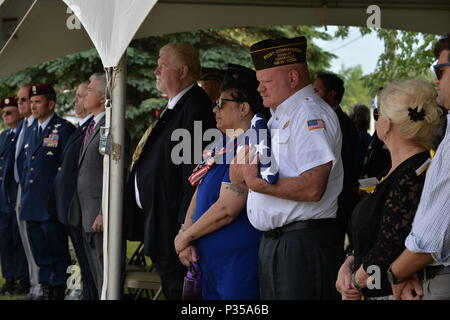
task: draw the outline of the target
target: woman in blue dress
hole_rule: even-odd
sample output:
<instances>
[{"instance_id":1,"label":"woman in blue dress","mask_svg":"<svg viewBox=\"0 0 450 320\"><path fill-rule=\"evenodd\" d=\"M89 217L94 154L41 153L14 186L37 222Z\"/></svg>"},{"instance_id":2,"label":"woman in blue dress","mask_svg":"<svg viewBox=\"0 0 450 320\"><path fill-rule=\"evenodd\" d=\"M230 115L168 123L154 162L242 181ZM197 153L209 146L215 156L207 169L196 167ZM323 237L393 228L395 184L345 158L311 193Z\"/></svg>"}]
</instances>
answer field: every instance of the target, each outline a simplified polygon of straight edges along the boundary
<instances>
[{"instance_id":1,"label":"woman in blue dress","mask_svg":"<svg viewBox=\"0 0 450 320\"><path fill-rule=\"evenodd\" d=\"M205 161L195 169L190 179L192 184L199 183L188 209L185 221L175 240L175 248L182 263L187 266L194 262L198 262L202 271L202 299L215 300L231 299L235 300L259 299L258 268L258 249L261 236L261 232L255 229L249 222L246 210L247 190L232 184L229 177L229 166L243 137L243 132L249 128L254 114L263 110L262 100L257 90L258 84L254 70L230 64L225 74L220 97L214 109L218 129L224 133L225 146L213 146L204 151Z\"/></svg>"}]
</instances>

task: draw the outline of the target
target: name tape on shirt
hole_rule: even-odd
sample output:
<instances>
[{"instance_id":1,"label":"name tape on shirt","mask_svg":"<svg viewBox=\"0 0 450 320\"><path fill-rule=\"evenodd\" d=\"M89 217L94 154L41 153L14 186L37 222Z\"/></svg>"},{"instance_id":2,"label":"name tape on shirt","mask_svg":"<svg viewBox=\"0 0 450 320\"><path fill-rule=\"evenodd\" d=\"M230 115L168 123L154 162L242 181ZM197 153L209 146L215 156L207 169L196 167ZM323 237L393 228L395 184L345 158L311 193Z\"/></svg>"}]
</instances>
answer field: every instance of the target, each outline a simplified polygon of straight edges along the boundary
<instances>
[{"instance_id":1,"label":"name tape on shirt","mask_svg":"<svg viewBox=\"0 0 450 320\"><path fill-rule=\"evenodd\" d=\"M311 130L321 129L325 129L325 122L321 119L315 119L311 120L308 120L307 122L308 130L313 131Z\"/></svg>"}]
</instances>

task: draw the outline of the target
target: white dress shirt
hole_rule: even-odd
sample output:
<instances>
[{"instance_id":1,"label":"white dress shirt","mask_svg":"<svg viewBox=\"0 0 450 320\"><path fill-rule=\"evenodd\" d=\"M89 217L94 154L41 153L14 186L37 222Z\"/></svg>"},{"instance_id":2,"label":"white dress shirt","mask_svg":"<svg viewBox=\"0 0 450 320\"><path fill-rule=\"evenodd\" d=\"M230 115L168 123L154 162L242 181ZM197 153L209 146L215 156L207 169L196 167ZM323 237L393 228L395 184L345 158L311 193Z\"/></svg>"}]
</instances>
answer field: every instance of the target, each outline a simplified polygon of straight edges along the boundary
<instances>
[{"instance_id":1,"label":"white dress shirt","mask_svg":"<svg viewBox=\"0 0 450 320\"><path fill-rule=\"evenodd\" d=\"M98 114L99 115L94 116L94 129L100 121L101 121L105 114L105 111Z\"/></svg>"},{"instance_id":2,"label":"white dress shirt","mask_svg":"<svg viewBox=\"0 0 450 320\"><path fill-rule=\"evenodd\" d=\"M93 114L88 114L87 116L82 119L78 122L78 126L81 127L89 120L92 115Z\"/></svg>"},{"instance_id":3,"label":"white dress shirt","mask_svg":"<svg viewBox=\"0 0 450 320\"><path fill-rule=\"evenodd\" d=\"M51 116L42 123L40 122L38 122L38 127L42 128L41 129L41 132L43 132L46 128L48 124L55 115L56 114L52 114Z\"/></svg>"},{"instance_id":4,"label":"white dress shirt","mask_svg":"<svg viewBox=\"0 0 450 320\"><path fill-rule=\"evenodd\" d=\"M277 159L279 166L279 178L296 177L308 170L332 161L332 167L325 192L321 200L317 202L295 201L255 192L250 190L247 203L247 211L248 217L253 226L262 231L275 229L296 221L313 219L336 218L337 200L342 188L343 178L343 170L341 156L342 137L338 119L335 112L321 99L315 94L312 85L308 85L295 93L277 107L268 123L268 127L271 131L272 151ZM314 120L323 120L318 122L318 128L314 128ZM323 122L326 128L320 128Z\"/></svg>"}]
</instances>

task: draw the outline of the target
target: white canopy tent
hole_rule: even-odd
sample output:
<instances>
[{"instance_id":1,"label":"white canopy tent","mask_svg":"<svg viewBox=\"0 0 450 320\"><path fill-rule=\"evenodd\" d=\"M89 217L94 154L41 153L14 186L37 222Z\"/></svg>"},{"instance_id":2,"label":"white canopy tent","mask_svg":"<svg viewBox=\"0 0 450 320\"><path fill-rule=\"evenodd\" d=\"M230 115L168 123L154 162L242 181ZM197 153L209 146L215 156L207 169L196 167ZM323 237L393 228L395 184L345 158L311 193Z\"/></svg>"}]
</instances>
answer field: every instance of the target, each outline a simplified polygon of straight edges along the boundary
<instances>
[{"instance_id":1,"label":"white canopy tent","mask_svg":"<svg viewBox=\"0 0 450 320\"><path fill-rule=\"evenodd\" d=\"M123 161L121 156L124 137L125 59L119 60L132 38L140 38L153 35L209 28L241 26L287 24L365 26L369 15L365 10L375 1L363 0L331 1L283 0L230 0L224 1L200 0L155 0L61 0L0 0L0 47L0 78L32 65L71 53L89 49L95 45L105 67L114 68L114 75L109 68L106 73L110 75L110 88L114 88L112 95L112 111L111 122L107 121L106 131L111 130L111 153L105 156L105 198L110 200L104 205L111 210L111 220L106 224L110 234L114 234L109 243L106 241L109 263L105 267L111 266L107 273L107 294L102 295L109 299L118 299L120 295L119 253L120 247L121 197L123 181ZM381 27L441 34L450 32L450 2L446 0L436 0L423 2L400 0L384 0L375 2L381 9ZM84 27L79 28L66 4L68 4L80 19Z\"/></svg>"},{"instance_id":2,"label":"white canopy tent","mask_svg":"<svg viewBox=\"0 0 450 320\"><path fill-rule=\"evenodd\" d=\"M450 31L450 0L415 1L401 0L323 0L319 1L303 0L159 0L148 15L133 38L140 38L155 35L210 28L282 24L366 26L368 15L365 11L369 5L376 4L381 8L381 27L437 34L443 34ZM95 47L83 29L69 29L66 24L71 22L65 3L59 0L38 0L12 40L0 52L0 78L32 65L71 53ZM8 38L12 26L21 20L34 0L6 0L0 7L0 48Z\"/></svg>"}]
</instances>

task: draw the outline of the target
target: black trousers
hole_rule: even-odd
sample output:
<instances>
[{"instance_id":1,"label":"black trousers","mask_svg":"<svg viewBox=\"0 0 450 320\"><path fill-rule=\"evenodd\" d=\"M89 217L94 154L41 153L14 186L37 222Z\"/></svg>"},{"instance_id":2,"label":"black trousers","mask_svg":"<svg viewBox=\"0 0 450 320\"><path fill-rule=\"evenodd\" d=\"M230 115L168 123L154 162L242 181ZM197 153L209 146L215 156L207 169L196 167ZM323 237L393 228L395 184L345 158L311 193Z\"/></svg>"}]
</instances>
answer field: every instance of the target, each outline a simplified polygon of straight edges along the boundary
<instances>
[{"instance_id":1,"label":"black trousers","mask_svg":"<svg viewBox=\"0 0 450 320\"><path fill-rule=\"evenodd\" d=\"M28 264L19 231L17 220L15 212L0 212L0 260L2 268L2 274L5 279L22 280L29 280Z\"/></svg>"},{"instance_id":2,"label":"black trousers","mask_svg":"<svg viewBox=\"0 0 450 320\"><path fill-rule=\"evenodd\" d=\"M150 257L152 262L161 278L162 290L164 294L166 299L171 300L181 300L182 294L183 284L184 278L187 272L187 268L181 264L177 255L172 256L156 257Z\"/></svg>"},{"instance_id":3,"label":"black trousers","mask_svg":"<svg viewBox=\"0 0 450 320\"><path fill-rule=\"evenodd\" d=\"M68 237L66 227L56 220L49 220L45 221L27 221L27 229L31 250L35 261L39 268L39 283L55 286L59 286L66 285L66 281L68 277L67 269L71 262L68 247Z\"/></svg>"},{"instance_id":4,"label":"black trousers","mask_svg":"<svg viewBox=\"0 0 450 320\"><path fill-rule=\"evenodd\" d=\"M100 299L103 285L104 266L103 265L103 232L90 232L88 233L83 231L83 243L86 255L95 286L96 287L98 296L97 299Z\"/></svg>"},{"instance_id":5,"label":"black trousers","mask_svg":"<svg viewBox=\"0 0 450 320\"><path fill-rule=\"evenodd\" d=\"M341 298L335 287L338 271L344 259L344 254L340 239L340 233L337 226L328 226L330 227L313 228L297 230L284 233L277 237L263 236L259 247L259 270L261 299L268 300L333 300Z\"/></svg>"},{"instance_id":6,"label":"black trousers","mask_svg":"<svg viewBox=\"0 0 450 320\"><path fill-rule=\"evenodd\" d=\"M83 300L98 300L99 295L97 291L96 286L89 264L88 258L85 249L83 241L83 233L80 227L71 226L67 226L68 233L73 245L78 262L80 266L83 284Z\"/></svg>"}]
</instances>

